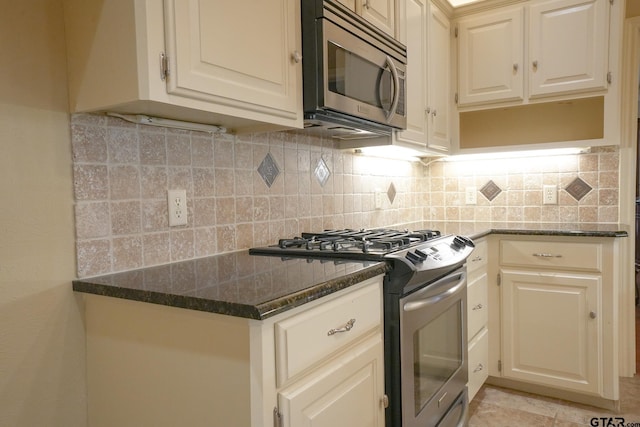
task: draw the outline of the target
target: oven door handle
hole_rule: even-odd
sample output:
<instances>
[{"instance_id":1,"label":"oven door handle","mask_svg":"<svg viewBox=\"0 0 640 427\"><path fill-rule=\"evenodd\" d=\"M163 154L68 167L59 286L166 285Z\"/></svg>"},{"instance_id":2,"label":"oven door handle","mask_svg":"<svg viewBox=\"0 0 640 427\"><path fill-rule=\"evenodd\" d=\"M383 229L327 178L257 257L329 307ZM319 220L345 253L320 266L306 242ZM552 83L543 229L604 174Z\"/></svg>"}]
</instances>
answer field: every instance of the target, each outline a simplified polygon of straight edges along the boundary
<instances>
[{"instance_id":1,"label":"oven door handle","mask_svg":"<svg viewBox=\"0 0 640 427\"><path fill-rule=\"evenodd\" d=\"M466 276L464 272L460 272L444 278L428 286L425 290L433 289L433 287L441 287L456 281L458 282L445 291L436 295L414 301L406 302L403 307L405 312L414 311L422 308L426 306L435 304L449 297L457 292L462 288L466 286Z\"/></svg>"}]
</instances>

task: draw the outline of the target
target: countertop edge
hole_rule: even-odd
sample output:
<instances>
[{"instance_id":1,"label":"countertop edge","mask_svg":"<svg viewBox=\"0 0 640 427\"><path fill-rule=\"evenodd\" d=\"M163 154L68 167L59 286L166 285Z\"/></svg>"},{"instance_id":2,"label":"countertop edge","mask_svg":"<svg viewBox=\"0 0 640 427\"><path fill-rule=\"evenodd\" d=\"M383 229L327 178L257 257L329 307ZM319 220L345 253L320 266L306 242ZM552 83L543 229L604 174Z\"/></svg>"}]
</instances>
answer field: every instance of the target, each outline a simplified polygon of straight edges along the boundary
<instances>
[{"instance_id":1,"label":"countertop edge","mask_svg":"<svg viewBox=\"0 0 640 427\"><path fill-rule=\"evenodd\" d=\"M468 236L472 239L479 239L492 234L534 236L553 236L576 237L598 237L611 238L628 237L628 233L622 230L608 231L573 230L565 230L543 229L538 230L524 229L489 228L488 229L473 233Z\"/></svg>"},{"instance_id":2,"label":"countertop edge","mask_svg":"<svg viewBox=\"0 0 640 427\"><path fill-rule=\"evenodd\" d=\"M161 292L117 287L96 283L90 283L90 279L78 279L72 281L72 291L89 294L110 297L200 311L258 320L263 320L322 297L360 283L375 276L385 274L390 268L386 262L380 262L356 272L347 274L345 276L327 281L279 298L254 305L228 302L203 298L172 294Z\"/></svg>"}]
</instances>

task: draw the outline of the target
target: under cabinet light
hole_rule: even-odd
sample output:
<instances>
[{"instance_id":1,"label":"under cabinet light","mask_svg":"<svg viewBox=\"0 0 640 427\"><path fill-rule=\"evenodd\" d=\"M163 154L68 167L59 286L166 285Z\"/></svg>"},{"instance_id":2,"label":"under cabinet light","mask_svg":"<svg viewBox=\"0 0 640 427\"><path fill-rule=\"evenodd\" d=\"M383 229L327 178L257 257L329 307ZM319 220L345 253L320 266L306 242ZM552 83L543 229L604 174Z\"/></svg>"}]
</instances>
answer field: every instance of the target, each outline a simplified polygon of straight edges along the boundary
<instances>
[{"instance_id":1,"label":"under cabinet light","mask_svg":"<svg viewBox=\"0 0 640 427\"><path fill-rule=\"evenodd\" d=\"M419 157L424 155L424 153L414 150L408 148L390 145L385 145L383 146L377 146L363 147L354 149L354 154L376 157L386 158L396 160L400 160L416 162L420 161Z\"/></svg>"},{"instance_id":2,"label":"under cabinet light","mask_svg":"<svg viewBox=\"0 0 640 427\"><path fill-rule=\"evenodd\" d=\"M108 112L107 115L120 118L129 122L139 124L164 127L214 133L226 133L227 129L224 127L213 125L176 120L137 114L123 114Z\"/></svg>"},{"instance_id":3,"label":"under cabinet light","mask_svg":"<svg viewBox=\"0 0 640 427\"><path fill-rule=\"evenodd\" d=\"M515 151L509 151L493 153L479 153L454 155L443 158L444 161L450 162L476 160L491 160L507 158L540 157L559 155L582 154L591 152L591 147L571 147L569 148L541 149L539 150Z\"/></svg>"}]
</instances>

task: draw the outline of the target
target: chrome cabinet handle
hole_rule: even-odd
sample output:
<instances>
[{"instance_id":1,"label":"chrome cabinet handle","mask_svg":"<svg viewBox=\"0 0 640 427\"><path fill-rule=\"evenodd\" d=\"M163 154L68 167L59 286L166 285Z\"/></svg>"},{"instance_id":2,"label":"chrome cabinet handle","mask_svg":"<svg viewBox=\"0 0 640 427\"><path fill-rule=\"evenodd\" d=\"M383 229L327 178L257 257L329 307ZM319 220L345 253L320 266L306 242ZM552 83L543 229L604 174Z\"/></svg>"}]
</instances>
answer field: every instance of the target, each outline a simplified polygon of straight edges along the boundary
<instances>
[{"instance_id":1,"label":"chrome cabinet handle","mask_svg":"<svg viewBox=\"0 0 640 427\"><path fill-rule=\"evenodd\" d=\"M353 327L356 320L357 319L350 319L345 325L339 328L330 329L327 334L329 336L333 335L337 333L347 332L351 330Z\"/></svg>"},{"instance_id":2,"label":"chrome cabinet handle","mask_svg":"<svg viewBox=\"0 0 640 427\"><path fill-rule=\"evenodd\" d=\"M479 310L483 308L484 306L480 303L476 305L472 308L472 310L476 311L474 310Z\"/></svg>"},{"instance_id":3,"label":"chrome cabinet handle","mask_svg":"<svg viewBox=\"0 0 640 427\"><path fill-rule=\"evenodd\" d=\"M433 109L431 113L433 117L436 117L437 113L437 110L435 109Z\"/></svg>"},{"instance_id":4,"label":"chrome cabinet handle","mask_svg":"<svg viewBox=\"0 0 640 427\"><path fill-rule=\"evenodd\" d=\"M296 51L293 52L291 56L292 60L296 63L300 63L302 59L302 56L300 52L296 50Z\"/></svg>"},{"instance_id":5,"label":"chrome cabinet handle","mask_svg":"<svg viewBox=\"0 0 640 427\"><path fill-rule=\"evenodd\" d=\"M475 257L470 261L474 262L478 262L483 260L484 259L480 256L477 256Z\"/></svg>"},{"instance_id":6,"label":"chrome cabinet handle","mask_svg":"<svg viewBox=\"0 0 640 427\"><path fill-rule=\"evenodd\" d=\"M532 255L536 257L545 258L560 258L563 256L561 255L546 253L533 253Z\"/></svg>"},{"instance_id":7,"label":"chrome cabinet handle","mask_svg":"<svg viewBox=\"0 0 640 427\"><path fill-rule=\"evenodd\" d=\"M365 8L369 9L370 7L370 0L365 0L363 4Z\"/></svg>"},{"instance_id":8,"label":"chrome cabinet handle","mask_svg":"<svg viewBox=\"0 0 640 427\"><path fill-rule=\"evenodd\" d=\"M477 367L473 370L473 373L476 373L483 370L484 368L484 367L480 362Z\"/></svg>"}]
</instances>

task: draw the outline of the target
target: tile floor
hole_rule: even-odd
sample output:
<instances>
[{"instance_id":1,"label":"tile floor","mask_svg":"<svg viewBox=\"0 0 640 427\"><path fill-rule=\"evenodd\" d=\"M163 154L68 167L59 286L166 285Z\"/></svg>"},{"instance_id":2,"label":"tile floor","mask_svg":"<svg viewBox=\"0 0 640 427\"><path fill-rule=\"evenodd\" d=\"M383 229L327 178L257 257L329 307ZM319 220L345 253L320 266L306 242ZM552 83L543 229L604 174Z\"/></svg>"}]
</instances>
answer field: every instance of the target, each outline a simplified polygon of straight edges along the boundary
<instances>
[{"instance_id":1,"label":"tile floor","mask_svg":"<svg viewBox=\"0 0 640 427\"><path fill-rule=\"evenodd\" d=\"M624 426L631 425L640 426L640 376L632 378L621 378L620 384L621 402L621 413L617 414L601 409L556 399L506 389L487 385L482 387L470 405L469 427L561 427L599 426L608 425L599 420L599 424L591 424L590 420L595 417L624 417ZM611 426L619 426L618 422L614 419Z\"/></svg>"},{"instance_id":2,"label":"tile floor","mask_svg":"<svg viewBox=\"0 0 640 427\"><path fill-rule=\"evenodd\" d=\"M470 412L469 427L567 427L590 426L629 426L640 427L640 374L632 378L620 378L621 413L617 414L601 409L565 401L506 389L487 385L483 386L470 404ZM636 335L637 347L640 354L640 308L636 308ZM590 422L595 417L613 417L611 424L607 424L600 420ZM615 417L625 418L623 424L619 424ZM638 354L637 365L640 373L640 355Z\"/></svg>"}]
</instances>

